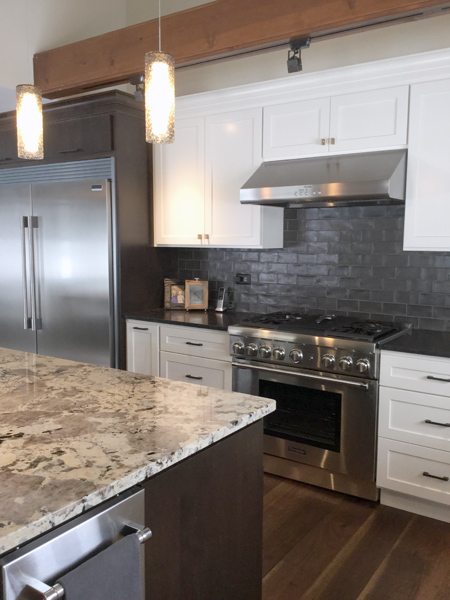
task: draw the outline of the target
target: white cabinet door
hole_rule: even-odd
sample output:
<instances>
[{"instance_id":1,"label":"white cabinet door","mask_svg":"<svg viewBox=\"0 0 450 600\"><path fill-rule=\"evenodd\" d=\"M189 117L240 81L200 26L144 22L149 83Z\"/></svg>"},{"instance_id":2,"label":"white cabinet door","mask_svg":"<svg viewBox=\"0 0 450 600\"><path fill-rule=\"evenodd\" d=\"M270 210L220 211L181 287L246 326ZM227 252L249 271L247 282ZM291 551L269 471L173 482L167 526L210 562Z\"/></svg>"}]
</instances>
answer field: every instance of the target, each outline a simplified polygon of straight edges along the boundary
<instances>
[{"instance_id":1,"label":"white cabinet door","mask_svg":"<svg viewBox=\"0 0 450 600\"><path fill-rule=\"evenodd\" d=\"M264 220L269 214L274 218L269 225L271 233L279 236L268 245L282 247L282 229L283 209L276 208L244 205L240 204L240 188L260 165L262 161L261 149L262 139L262 109L250 109L212 116L206 118L206 176L205 233L209 235L210 244L217 246L262 247L266 244L263 235Z\"/></svg>"},{"instance_id":2,"label":"white cabinet door","mask_svg":"<svg viewBox=\"0 0 450 600\"><path fill-rule=\"evenodd\" d=\"M339 152L361 150L373 150L407 144L408 99L409 95L408 85L394 88L390 88L343 95L331 98L330 122L330 151Z\"/></svg>"},{"instance_id":3,"label":"white cabinet door","mask_svg":"<svg viewBox=\"0 0 450 600\"><path fill-rule=\"evenodd\" d=\"M264 107L264 126L263 155L264 159L297 157L307 155L327 153L330 123L330 100L328 97L311 100L307 100L272 106Z\"/></svg>"},{"instance_id":4,"label":"white cabinet door","mask_svg":"<svg viewBox=\"0 0 450 600\"><path fill-rule=\"evenodd\" d=\"M162 351L160 354L161 370L161 376L172 380L198 384L210 387L231 391L232 383L232 366L230 362L219 361L211 359L202 358Z\"/></svg>"},{"instance_id":5,"label":"white cabinet door","mask_svg":"<svg viewBox=\"0 0 450 600\"><path fill-rule=\"evenodd\" d=\"M202 245L204 230L204 159L205 155L204 142L204 118L199 118L177 120L175 127L175 142L171 144L154 145L154 186L155 198L154 221L155 245Z\"/></svg>"},{"instance_id":6,"label":"white cabinet door","mask_svg":"<svg viewBox=\"0 0 450 600\"><path fill-rule=\"evenodd\" d=\"M450 79L433 82L411 85L411 94L409 134L408 167L406 192L404 250L450 250L450 228L449 175L450 165L448 143L450 136L450 120L449 116L450 98Z\"/></svg>"},{"instance_id":7,"label":"white cabinet door","mask_svg":"<svg viewBox=\"0 0 450 600\"><path fill-rule=\"evenodd\" d=\"M138 373L149 375L159 376L159 325L152 324L145 321L131 320L127 320L127 370Z\"/></svg>"},{"instance_id":8,"label":"white cabinet door","mask_svg":"<svg viewBox=\"0 0 450 600\"><path fill-rule=\"evenodd\" d=\"M407 85L393 88L374 90L271 106L264 109L263 159L280 159L322 154L363 150L373 150L407 145L408 104L409 90Z\"/></svg>"}]
</instances>

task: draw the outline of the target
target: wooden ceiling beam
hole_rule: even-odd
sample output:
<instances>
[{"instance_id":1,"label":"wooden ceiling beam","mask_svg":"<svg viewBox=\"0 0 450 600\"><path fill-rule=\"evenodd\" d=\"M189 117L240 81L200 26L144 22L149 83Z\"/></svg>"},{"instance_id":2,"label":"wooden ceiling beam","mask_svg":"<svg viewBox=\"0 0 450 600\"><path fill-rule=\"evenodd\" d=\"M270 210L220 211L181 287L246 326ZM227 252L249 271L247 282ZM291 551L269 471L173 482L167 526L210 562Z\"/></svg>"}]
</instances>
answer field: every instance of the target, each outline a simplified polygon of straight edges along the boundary
<instances>
[{"instance_id":1,"label":"wooden ceiling beam","mask_svg":"<svg viewBox=\"0 0 450 600\"><path fill-rule=\"evenodd\" d=\"M177 66L195 63L278 44L287 43L291 40L309 36L313 38L324 34L340 32L367 25L372 25L399 19L423 16L429 12L450 9L450 1L433 0L217 0L208 4L169 15L161 18L162 40L162 50L173 55ZM128 82L130 77L144 73L144 53L158 48L158 20L156 19L36 54L34 58L34 81L42 90L45 98L59 98L91 90Z\"/></svg>"}]
</instances>

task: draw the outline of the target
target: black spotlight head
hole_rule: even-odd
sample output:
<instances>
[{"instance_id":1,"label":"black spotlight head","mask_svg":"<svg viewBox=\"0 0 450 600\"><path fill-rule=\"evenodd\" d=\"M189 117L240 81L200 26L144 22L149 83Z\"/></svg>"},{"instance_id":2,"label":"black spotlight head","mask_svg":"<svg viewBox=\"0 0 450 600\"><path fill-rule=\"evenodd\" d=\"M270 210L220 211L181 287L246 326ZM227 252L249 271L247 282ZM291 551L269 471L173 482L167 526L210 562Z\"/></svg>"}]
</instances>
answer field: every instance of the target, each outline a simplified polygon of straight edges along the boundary
<instances>
[{"instance_id":1,"label":"black spotlight head","mask_svg":"<svg viewBox=\"0 0 450 600\"><path fill-rule=\"evenodd\" d=\"M301 59L299 53L293 52L292 55L289 51L288 54L287 65L288 73L292 73L301 71L302 70L302 66Z\"/></svg>"}]
</instances>

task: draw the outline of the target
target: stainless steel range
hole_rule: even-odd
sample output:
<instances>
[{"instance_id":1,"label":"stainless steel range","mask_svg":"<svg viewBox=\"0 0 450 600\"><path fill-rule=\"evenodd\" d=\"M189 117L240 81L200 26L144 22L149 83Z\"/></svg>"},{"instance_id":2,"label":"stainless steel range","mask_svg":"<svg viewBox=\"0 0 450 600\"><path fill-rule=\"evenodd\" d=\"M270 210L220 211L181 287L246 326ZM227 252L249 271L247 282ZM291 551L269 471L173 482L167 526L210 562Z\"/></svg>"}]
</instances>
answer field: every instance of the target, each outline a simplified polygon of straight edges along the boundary
<instances>
[{"instance_id":1,"label":"stainless steel range","mask_svg":"<svg viewBox=\"0 0 450 600\"><path fill-rule=\"evenodd\" d=\"M233 369L233 390L276 399L278 409L264 420L264 468L267 472L373 500L378 497L375 479L379 365L379 344L403 333L408 326L387 322L362 321L354 318L330 315L306 315L280 312L250 317L229 329Z\"/></svg>"}]
</instances>

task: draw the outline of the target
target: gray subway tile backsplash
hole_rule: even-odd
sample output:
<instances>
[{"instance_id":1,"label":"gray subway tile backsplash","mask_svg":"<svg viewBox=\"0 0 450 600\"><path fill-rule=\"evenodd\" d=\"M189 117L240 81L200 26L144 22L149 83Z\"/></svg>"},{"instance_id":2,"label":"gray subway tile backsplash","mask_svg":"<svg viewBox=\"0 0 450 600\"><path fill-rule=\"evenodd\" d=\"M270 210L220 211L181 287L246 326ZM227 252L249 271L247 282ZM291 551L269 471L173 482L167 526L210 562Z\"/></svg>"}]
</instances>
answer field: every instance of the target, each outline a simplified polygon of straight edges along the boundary
<instances>
[{"instance_id":1,"label":"gray subway tile backsplash","mask_svg":"<svg viewBox=\"0 0 450 600\"><path fill-rule=\"evenodd\" d=\"M237 310L245 312L267 312L277 310L288 310L356 315L368 318L410 322L415 327L450 331L450 252L404 252L403 247L404 206L363 206L334 208L285 209L284 248L271 250L211 249L178 249L179 279L204 278L210 280L210 296L213 304L220 286L227 287ZM252 273L251 285L236 285L234 281L236 273Z\"/></svg>"}]
</instances>

